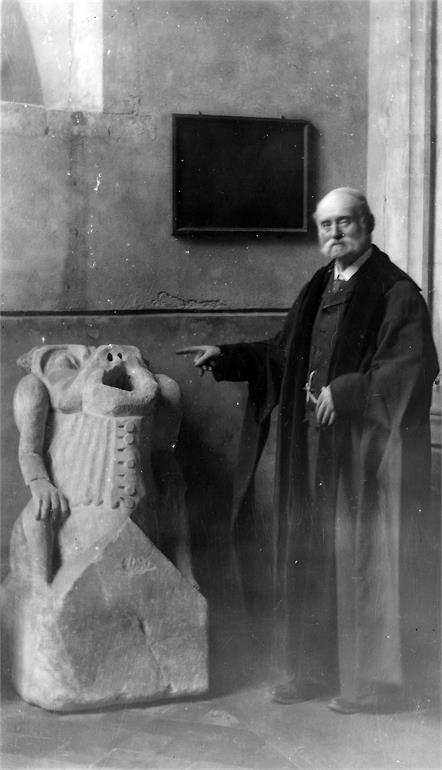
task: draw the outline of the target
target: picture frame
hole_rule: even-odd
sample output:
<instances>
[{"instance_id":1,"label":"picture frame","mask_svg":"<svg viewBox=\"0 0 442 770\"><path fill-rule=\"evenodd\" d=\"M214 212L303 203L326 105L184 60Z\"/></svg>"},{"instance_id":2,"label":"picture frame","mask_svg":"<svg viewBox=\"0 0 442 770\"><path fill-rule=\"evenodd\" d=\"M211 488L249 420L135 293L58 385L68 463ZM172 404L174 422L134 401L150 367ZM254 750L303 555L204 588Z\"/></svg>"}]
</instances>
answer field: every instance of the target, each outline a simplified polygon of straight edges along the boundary
<instances>
[{"instance_id":1,"label":"picture frame","mask_svg":"<svg viewBox=\"0 0 442 770\"><path fill-rule=\"evenodd\" d=\"M177 236L207 232L304 233L308 232L308 193L311 125L308 121L279 118L178 114L172 114L173 155L173 234Z\"/></svg>"}]
</instances>

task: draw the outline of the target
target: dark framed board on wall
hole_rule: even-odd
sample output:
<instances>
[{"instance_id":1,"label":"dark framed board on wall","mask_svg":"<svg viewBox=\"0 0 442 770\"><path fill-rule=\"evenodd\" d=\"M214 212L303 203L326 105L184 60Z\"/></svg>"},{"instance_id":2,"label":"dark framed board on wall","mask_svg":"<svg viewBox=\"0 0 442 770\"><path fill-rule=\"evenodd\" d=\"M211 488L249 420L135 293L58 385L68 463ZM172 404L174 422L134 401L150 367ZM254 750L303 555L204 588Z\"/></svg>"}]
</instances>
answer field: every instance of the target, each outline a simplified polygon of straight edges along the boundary
<instances>
[{"instance_id":1,"label":"dark framed board on wall","mask_svg":"<svg viewBox=\"0 0 442 770\"><path fill-rule=\"evenodd\" d=\"M309 146L311 127L308 121L279 118L268 118L172 114L173 150L173 234L178 235L202 232L264 232L287 233L308 232L308 184Z\"/></svg>"}]
</instances>

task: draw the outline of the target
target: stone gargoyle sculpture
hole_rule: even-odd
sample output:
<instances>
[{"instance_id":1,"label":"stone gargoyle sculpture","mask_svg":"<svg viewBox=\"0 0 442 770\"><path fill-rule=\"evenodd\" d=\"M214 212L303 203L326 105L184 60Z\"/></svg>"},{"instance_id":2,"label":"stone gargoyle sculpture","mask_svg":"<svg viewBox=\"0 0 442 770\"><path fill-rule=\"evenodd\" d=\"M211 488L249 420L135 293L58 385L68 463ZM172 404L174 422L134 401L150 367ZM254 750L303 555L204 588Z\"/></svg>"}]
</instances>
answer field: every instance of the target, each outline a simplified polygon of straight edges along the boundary
<instances>
[{"instance_id":1,"label":"stone gargoyle sculpture","mask_svg":"<svg viewBox=\"0 0 442 770\"><path fill-rule=\"evenodd\" d=\"M70 710L198 693L207 690L207 606L192 576L184 483L174 453L182 412L180 388L169 376L153 374L135 346L105 345L97 348L71 344L36 347L17 362L30 372L18 383L14 399L14 414L20 434L19 460L24 479L33 495L14 525L10 550L10 572L2 587L4 651L11 679L21 698L50 710Z\"/></svg>"}]
</instances>

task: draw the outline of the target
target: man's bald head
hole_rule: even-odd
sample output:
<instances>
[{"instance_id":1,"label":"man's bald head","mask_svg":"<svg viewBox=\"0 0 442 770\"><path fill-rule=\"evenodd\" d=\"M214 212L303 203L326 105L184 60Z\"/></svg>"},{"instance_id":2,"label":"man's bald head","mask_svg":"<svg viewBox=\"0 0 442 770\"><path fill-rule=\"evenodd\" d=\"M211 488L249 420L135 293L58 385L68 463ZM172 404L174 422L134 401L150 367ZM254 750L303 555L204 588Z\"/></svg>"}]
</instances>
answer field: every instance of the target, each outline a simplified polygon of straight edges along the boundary
<instances>
[{"instance_id":1,"label":"man's bald head","mask_svg":"<svg viewBox=\"0 0 442 770\"><path fill-rule=\"evenodd\" d=\"M333 190L321 199L317 206L314 216L318 230L318 236L322 254L329 259L335 259L339 269L345 269L369 249L371 242L371 233L374 227L374 217L368 205L365 195L359 190L348 187L341 187Z\"/></svg>"},{"instance_id":2,"label":"man's bald head","mask_svg":"<svg viewBox=\"0 0 442 770\"><path fill-rule=\"evenodd\" d=\"M335 199L341 200L343 205L348 205L352 206L357 214L364 222L368 232L371 233L375 225L375 218L371 211L364 193L360 190L356 188L346 187L340 187L332 190L323 197L318 203L313 216L318 226L318 214L321 206Z\"/></svg>"}]
</instances>

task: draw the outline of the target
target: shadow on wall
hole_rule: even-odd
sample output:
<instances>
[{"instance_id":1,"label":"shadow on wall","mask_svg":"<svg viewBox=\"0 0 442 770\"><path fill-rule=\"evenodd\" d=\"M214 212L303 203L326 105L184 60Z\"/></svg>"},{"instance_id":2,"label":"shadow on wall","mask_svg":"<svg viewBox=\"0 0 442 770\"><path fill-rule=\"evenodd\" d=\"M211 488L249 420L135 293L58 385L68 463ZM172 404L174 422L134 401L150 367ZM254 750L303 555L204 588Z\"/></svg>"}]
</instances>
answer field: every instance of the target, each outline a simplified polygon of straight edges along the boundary
<instances>
[{"instance_id":1,"label":"shadow on wall","mask_svg":"<svg viewBox=\"0 0 442 770\"><path fill-rule=\"evenodd\" d=\"M42 105L44 104L42 87L35 56L27 25L24 19L18 0L3 0L1 12L2 35L1 96L2 100Z\"/></svg>"}]
</instances>

